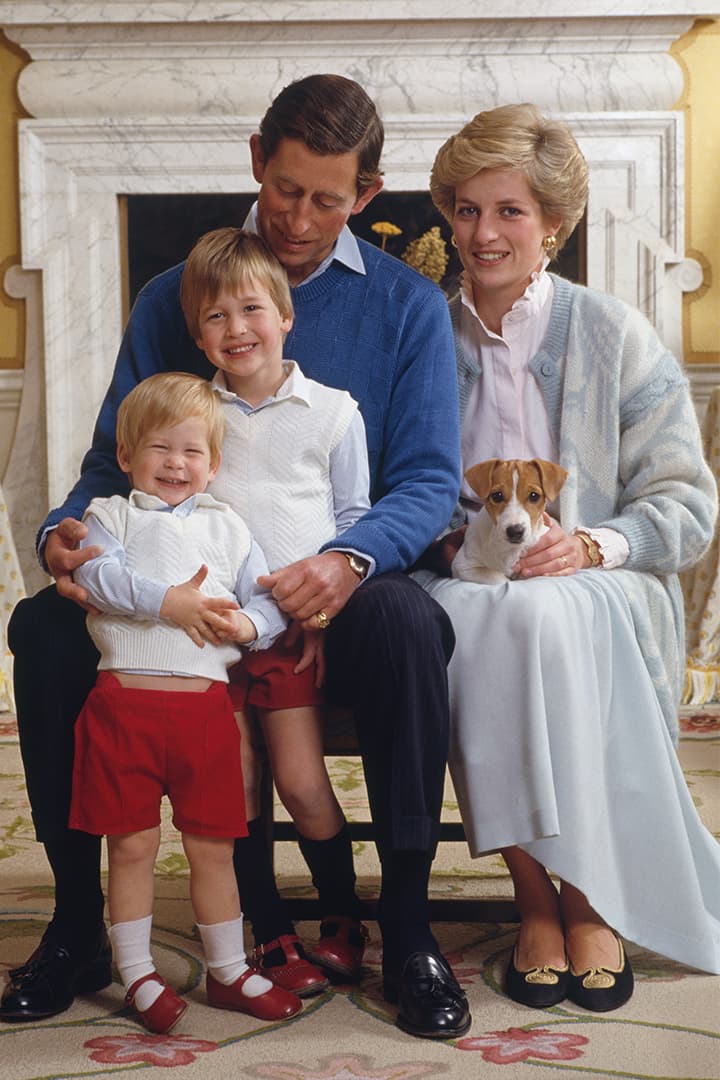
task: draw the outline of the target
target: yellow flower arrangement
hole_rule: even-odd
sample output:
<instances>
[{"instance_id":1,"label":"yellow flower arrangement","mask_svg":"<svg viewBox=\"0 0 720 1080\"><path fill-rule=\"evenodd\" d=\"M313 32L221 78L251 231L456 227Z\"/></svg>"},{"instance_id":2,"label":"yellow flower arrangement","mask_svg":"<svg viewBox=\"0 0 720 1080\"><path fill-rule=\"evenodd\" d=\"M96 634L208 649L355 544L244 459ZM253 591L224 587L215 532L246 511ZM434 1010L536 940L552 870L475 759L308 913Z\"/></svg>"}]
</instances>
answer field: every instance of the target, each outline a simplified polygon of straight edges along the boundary
<instances>
[{"instance_id":1,"label":"yellow flower arrangement","mask_svg":"<svg viewBox=\"0 0 720 1080\"><path fill-rule=\"evenodd\" d=\"M382 237L381 244L381 250L385 250L386 243L389 236L397 236L401 234L402 230L391 222L383 221L372 223L371 227L372 231L376 233Z\"/></svg>"},{"instance_id":2,"label":"yellow flower arrangement","mask_svg":"<svg viewBox=\"0 0 720 1080\"><path fill-rule=\"evenodd\" d=\"M408 265L426 276L437 284L441 282L447 268L449 259L446 242L442 237L439 226L433 226L425 233L410 243L401 257Z\"/></svg>"}]
</instances>

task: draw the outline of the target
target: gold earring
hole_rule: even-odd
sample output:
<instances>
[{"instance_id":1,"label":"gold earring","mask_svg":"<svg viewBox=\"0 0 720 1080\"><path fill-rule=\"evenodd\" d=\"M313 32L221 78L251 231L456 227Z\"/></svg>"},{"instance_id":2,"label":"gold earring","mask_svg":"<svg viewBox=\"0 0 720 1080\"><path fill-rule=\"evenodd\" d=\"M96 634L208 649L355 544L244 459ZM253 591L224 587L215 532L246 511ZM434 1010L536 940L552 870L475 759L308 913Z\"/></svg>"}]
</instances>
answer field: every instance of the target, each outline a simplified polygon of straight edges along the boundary
<instances>
[{"instance_id":1,"label":"gold earring","mask_svg":"<svg viewBox=\"0 0 720 1080\"><path fill-rule=\"evenodd\" d=\"M450 240L452 246L457 249L457 242L455 237L452 233Z\"/></svg>"},{"instance_id":2,"label":"gold earring","mask_svg":"<svg viewBox=\"0 0 720 1080\"><path fill-rule=\"evenodd\" d=\"M542 241L542 246L547 256L550 260L554 259L557 253L558 248L558 244L556 236L552 234L547 234Z\"/></svg>"}]
</instances>

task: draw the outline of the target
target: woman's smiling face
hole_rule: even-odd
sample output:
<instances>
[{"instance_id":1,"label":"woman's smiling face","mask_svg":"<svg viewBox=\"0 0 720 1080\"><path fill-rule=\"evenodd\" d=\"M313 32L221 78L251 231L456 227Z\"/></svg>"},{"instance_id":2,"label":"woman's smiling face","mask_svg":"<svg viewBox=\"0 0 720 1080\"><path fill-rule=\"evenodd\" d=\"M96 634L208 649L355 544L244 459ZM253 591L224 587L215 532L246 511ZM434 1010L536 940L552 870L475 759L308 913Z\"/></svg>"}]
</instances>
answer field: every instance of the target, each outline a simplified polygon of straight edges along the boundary
<instances>
[{"instance_id":1,"label":"woman's smiling face","mask_svg":"<svg viewBox=\"0 0 720 1080\"><path fill-rule=\"evenodd\" d=\"M496 312L506 313L524 292L530 282L532 273L541 268L544 253L542 243L544 237L557 231L561 221L550 222L544 217L541 206L531 192L524 173L516 169L484 169L455 187L455 206L452 225L459 255L472 284L473 294L478 312L488 306Z\"/></svg>"}]
</instances>

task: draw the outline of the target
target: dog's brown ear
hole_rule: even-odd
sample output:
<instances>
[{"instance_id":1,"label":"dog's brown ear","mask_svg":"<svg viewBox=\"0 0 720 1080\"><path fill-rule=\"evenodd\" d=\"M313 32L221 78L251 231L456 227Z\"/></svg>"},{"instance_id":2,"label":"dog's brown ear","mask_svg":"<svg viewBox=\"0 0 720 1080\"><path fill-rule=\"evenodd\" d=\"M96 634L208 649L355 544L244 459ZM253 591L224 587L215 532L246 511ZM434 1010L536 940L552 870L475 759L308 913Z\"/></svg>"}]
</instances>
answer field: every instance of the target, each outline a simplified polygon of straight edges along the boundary
<instances>
[{"instance_id":1,"label":"dog's brown ear","mask_svg":"<svg viewBox=\"0 0 720 1080\"><path fill-rule=\"evenodd\" d=\"M543 488L549 502L556 498L563 486L569 473L560 465L540 459L533 459L533 463L538 469L540 473Z\"/></svg>"},{"instance_id":2,"label":"dog's brown ear","mask_svg":"<svg viewBox=\"0 0 720 1080\"><path fill-rule=\"evenodd\" d=\"M464 476L472 490L476 493L483 502L487 499L492 485L492 479L495 468L502 460L498 458L494 458L476 464L471 467L465 472Z\"/></svg>"}]
</instances>

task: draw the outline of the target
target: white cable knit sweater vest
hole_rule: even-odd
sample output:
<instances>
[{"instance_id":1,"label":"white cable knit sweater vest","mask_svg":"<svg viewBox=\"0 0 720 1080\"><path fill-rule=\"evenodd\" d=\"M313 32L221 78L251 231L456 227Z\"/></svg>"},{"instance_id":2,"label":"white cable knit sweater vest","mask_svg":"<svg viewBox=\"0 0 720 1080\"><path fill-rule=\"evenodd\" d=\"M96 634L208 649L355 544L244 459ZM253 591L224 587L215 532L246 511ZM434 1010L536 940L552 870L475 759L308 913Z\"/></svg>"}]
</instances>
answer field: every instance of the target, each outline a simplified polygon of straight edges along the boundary
<instances>
[{"instance_id":1,"label":"white cable knit sweater vest","mask_svg":"<svg viewBox=\"0 0 720 1080\"><path fill-rule=\"evenodd\" d=\"M114 496L109 499L95 499L88 508L125 549L128 569L158 582L176 585L190 579L204 561L210 572L200 588L205 595L235 598L234 588L239 571L250 551L251 535L245 523L225 505L202 495L193 512L185 516L131 506L124 497ZM88 615L88 629L101 655L98 669L163 671L227 681L227 668L240 658L240 647L230 643L200 648L178 627L169 621L141 619L118 615Z\"/></svg>"},{"instance_id":2,"label":"white cable knit sweater vest","mask_svg":"<svg viewBox=\"0 0 720 1080\"><path fill-rule=\"evenodd\" d=\"M347 431L357 406L348 393L309 380L311 390L311 405L295 395L280 399L248 415L231 403L224 404L226 427L221 468L209 489L215 497L228 503L248 524L264 552L271 571L314 553L336 534L333 494L330 476L330 455Z\"/></svg>"}]
</instances>

